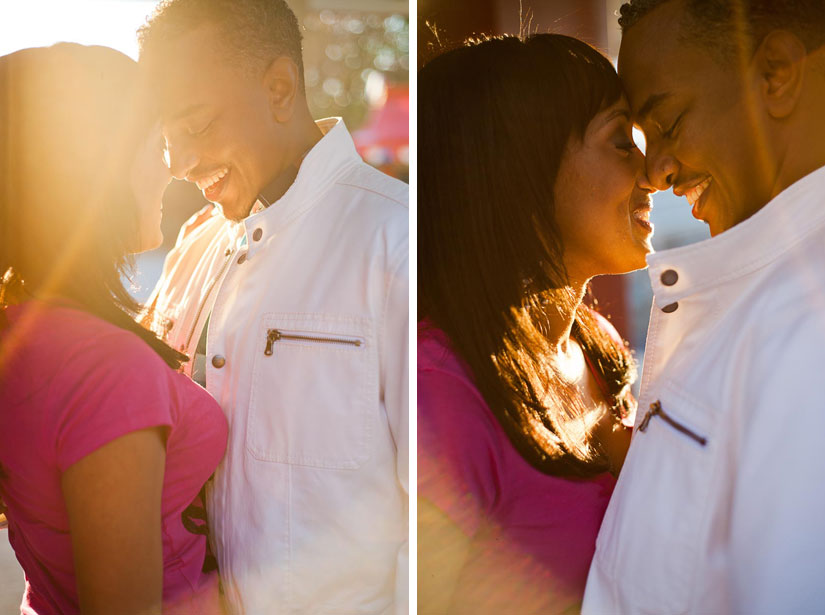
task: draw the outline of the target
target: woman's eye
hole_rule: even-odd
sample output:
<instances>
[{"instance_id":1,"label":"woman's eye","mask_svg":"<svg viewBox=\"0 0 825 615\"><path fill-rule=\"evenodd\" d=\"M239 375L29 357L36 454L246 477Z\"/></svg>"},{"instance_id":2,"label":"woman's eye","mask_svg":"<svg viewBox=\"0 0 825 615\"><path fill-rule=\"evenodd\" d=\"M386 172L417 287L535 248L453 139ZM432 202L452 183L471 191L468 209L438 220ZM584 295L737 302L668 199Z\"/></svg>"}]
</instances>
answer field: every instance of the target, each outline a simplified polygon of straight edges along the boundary
<instances>
[{"instance_id":1,"label":"woman's eye","mask_svg":"<svg viewBox=\"0 0 825 615\"><path fill-rule=\"evenodd\" d=\"M616 133L614 144L617 149L624 151L629 152L635 149L636 145L632 137L623 130Z\"/></svg>"}]
</instances>

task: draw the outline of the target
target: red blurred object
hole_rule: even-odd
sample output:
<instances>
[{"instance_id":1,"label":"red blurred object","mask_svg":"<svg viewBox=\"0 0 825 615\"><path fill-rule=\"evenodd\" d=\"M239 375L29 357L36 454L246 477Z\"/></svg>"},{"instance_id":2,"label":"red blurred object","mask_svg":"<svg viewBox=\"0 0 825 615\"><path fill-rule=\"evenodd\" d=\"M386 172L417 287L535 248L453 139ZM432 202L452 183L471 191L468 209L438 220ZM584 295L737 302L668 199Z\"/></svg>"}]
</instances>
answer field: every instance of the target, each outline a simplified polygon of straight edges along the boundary
<instances>
[{"instance_id":1,"label":"red blurred object","mask_svg":"<svg viewBox=\"0 0 825 615\"><path fill-rule=\"evenodd\" d=\"M591 293L597 300L596 310L608 318L620 334L624 340L630 340L632 334L629 309L626 297L626 277L617 275L606 275L594 277L590 284Z\"/></svg>"},{"instance_id":2,"label":"red blurred object","mask_svg":"<svg viewBox=\"0 0 825 615\"><path fill-rule=\"evenodd\" d=\"M409 163L409 88L405 85L390 85L387 89L386 99L383 105L372 109L364 126L352 134L359 154L370 164L391 175L398 177L400 172L405 174Z\"/></svg>"}]
</instances>

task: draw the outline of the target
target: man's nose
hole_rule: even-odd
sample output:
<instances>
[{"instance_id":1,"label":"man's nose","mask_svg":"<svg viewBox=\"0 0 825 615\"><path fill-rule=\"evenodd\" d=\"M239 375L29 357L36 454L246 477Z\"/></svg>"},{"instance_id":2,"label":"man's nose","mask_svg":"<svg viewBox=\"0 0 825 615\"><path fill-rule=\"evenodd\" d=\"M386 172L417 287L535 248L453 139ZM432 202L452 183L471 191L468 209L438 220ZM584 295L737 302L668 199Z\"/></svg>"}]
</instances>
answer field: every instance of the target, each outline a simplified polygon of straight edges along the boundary
<instances>
[{"instance_id":1,"label":"man's nose","mask_svg":"<svg viewBox=\"0 0 825 615\"><path fill-rule=\"evenodd\" d=\"M165 153L167 164L173 177L180 180L185 180L191 170L197 166L199 158L192 148L167 142L166 152Z\"/></svg>"},{"instance_id":2,"label":"man's nose","mask_svg":"<svg viewBox=\"0 0 825 615\"><path fill-rule=\"evenodd\" d=\"M658 142L649 140L646 145L645 159L646 173L647 178L651 186L656 190L667 190L672 186L678 175L679 169L679 165L678 161L669 148Z\"/></svg>"}]
</instances>

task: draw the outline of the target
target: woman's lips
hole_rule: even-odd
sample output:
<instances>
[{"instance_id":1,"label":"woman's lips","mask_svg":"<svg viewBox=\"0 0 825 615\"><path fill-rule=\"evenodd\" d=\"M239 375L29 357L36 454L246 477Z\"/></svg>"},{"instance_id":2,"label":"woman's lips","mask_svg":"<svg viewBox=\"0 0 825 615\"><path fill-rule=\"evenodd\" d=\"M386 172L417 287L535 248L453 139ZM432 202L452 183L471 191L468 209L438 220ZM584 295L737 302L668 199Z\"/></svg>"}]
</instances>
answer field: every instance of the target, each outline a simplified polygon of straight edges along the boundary
<instances>
[{"instance_id":1,"label":"woman's lips","mask_svg":"<svg viewBox=\"0 0 825 615\"><path fill-rule=\"evenodd\" d=\"M654 225L650 221L650 216L652 208L652 204L647 200L632 210L631 215L632 220L648 234L653 233L654 229Z\"/></svg>"}]
</instances>

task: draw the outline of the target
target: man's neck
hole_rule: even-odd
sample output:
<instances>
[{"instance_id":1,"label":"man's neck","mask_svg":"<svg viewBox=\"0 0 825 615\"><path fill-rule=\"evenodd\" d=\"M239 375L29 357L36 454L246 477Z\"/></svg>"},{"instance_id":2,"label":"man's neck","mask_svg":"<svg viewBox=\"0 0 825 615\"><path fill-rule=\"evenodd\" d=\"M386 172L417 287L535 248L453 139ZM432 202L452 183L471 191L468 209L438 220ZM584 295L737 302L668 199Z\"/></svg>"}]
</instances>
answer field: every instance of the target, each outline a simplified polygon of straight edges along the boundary
<instances>
[{"instance_id":1,"label":"man's neck","mask_svg":"<svg viewBox=\"0 0 825 615\"><path fill-rule=\"evenodd\" d=\"M807 86L803 92L793 115L782 122L781 130L783 145L777 157L777 170L771 197L774 197L799 180L825 165L825 120L822 116L822 110L825 106L825 78L822 73L825 69L825 48L809 54L808 63L811 65L806 74Z\"/></svg>"},{"instance_id":2,"label":"man's neck","mask_svg":"<svg viewBox=\"0 0 825 615\"><path fill-rule=\"evenodd\" d=\"M296 163L291 164L279 174L262 189L258 196L258 201L259 199L266 208L280 199L294 182L300 167L300 160Z\"/></svg>"},{"instance_id":3,"label":"man's neck","mask_svg":"<svg viewBox=\"0 0 825 615\"><path fill-rule=\"evenodd\" d=\"M264 187L259 193L259 197L267 207L274 203L281 198L295 181L302 162L311 149L319 142L323 135L315 123L310 119L302 128L293 141L294 145L290 149L290 162L271 180Z\"/></svg>"},{"instance_id":4,"label":"man's neck","mask_svg":"<svg viewBox=\"0 0 825 615\"><path fill-rule=\"evenodd\" d=\"M811 130L804 139L798 140L796 145L790 143L780 164L771 196L773 198L790 186L825 165L825 129L821 130Z\"/></svg>"}]
</instances>

